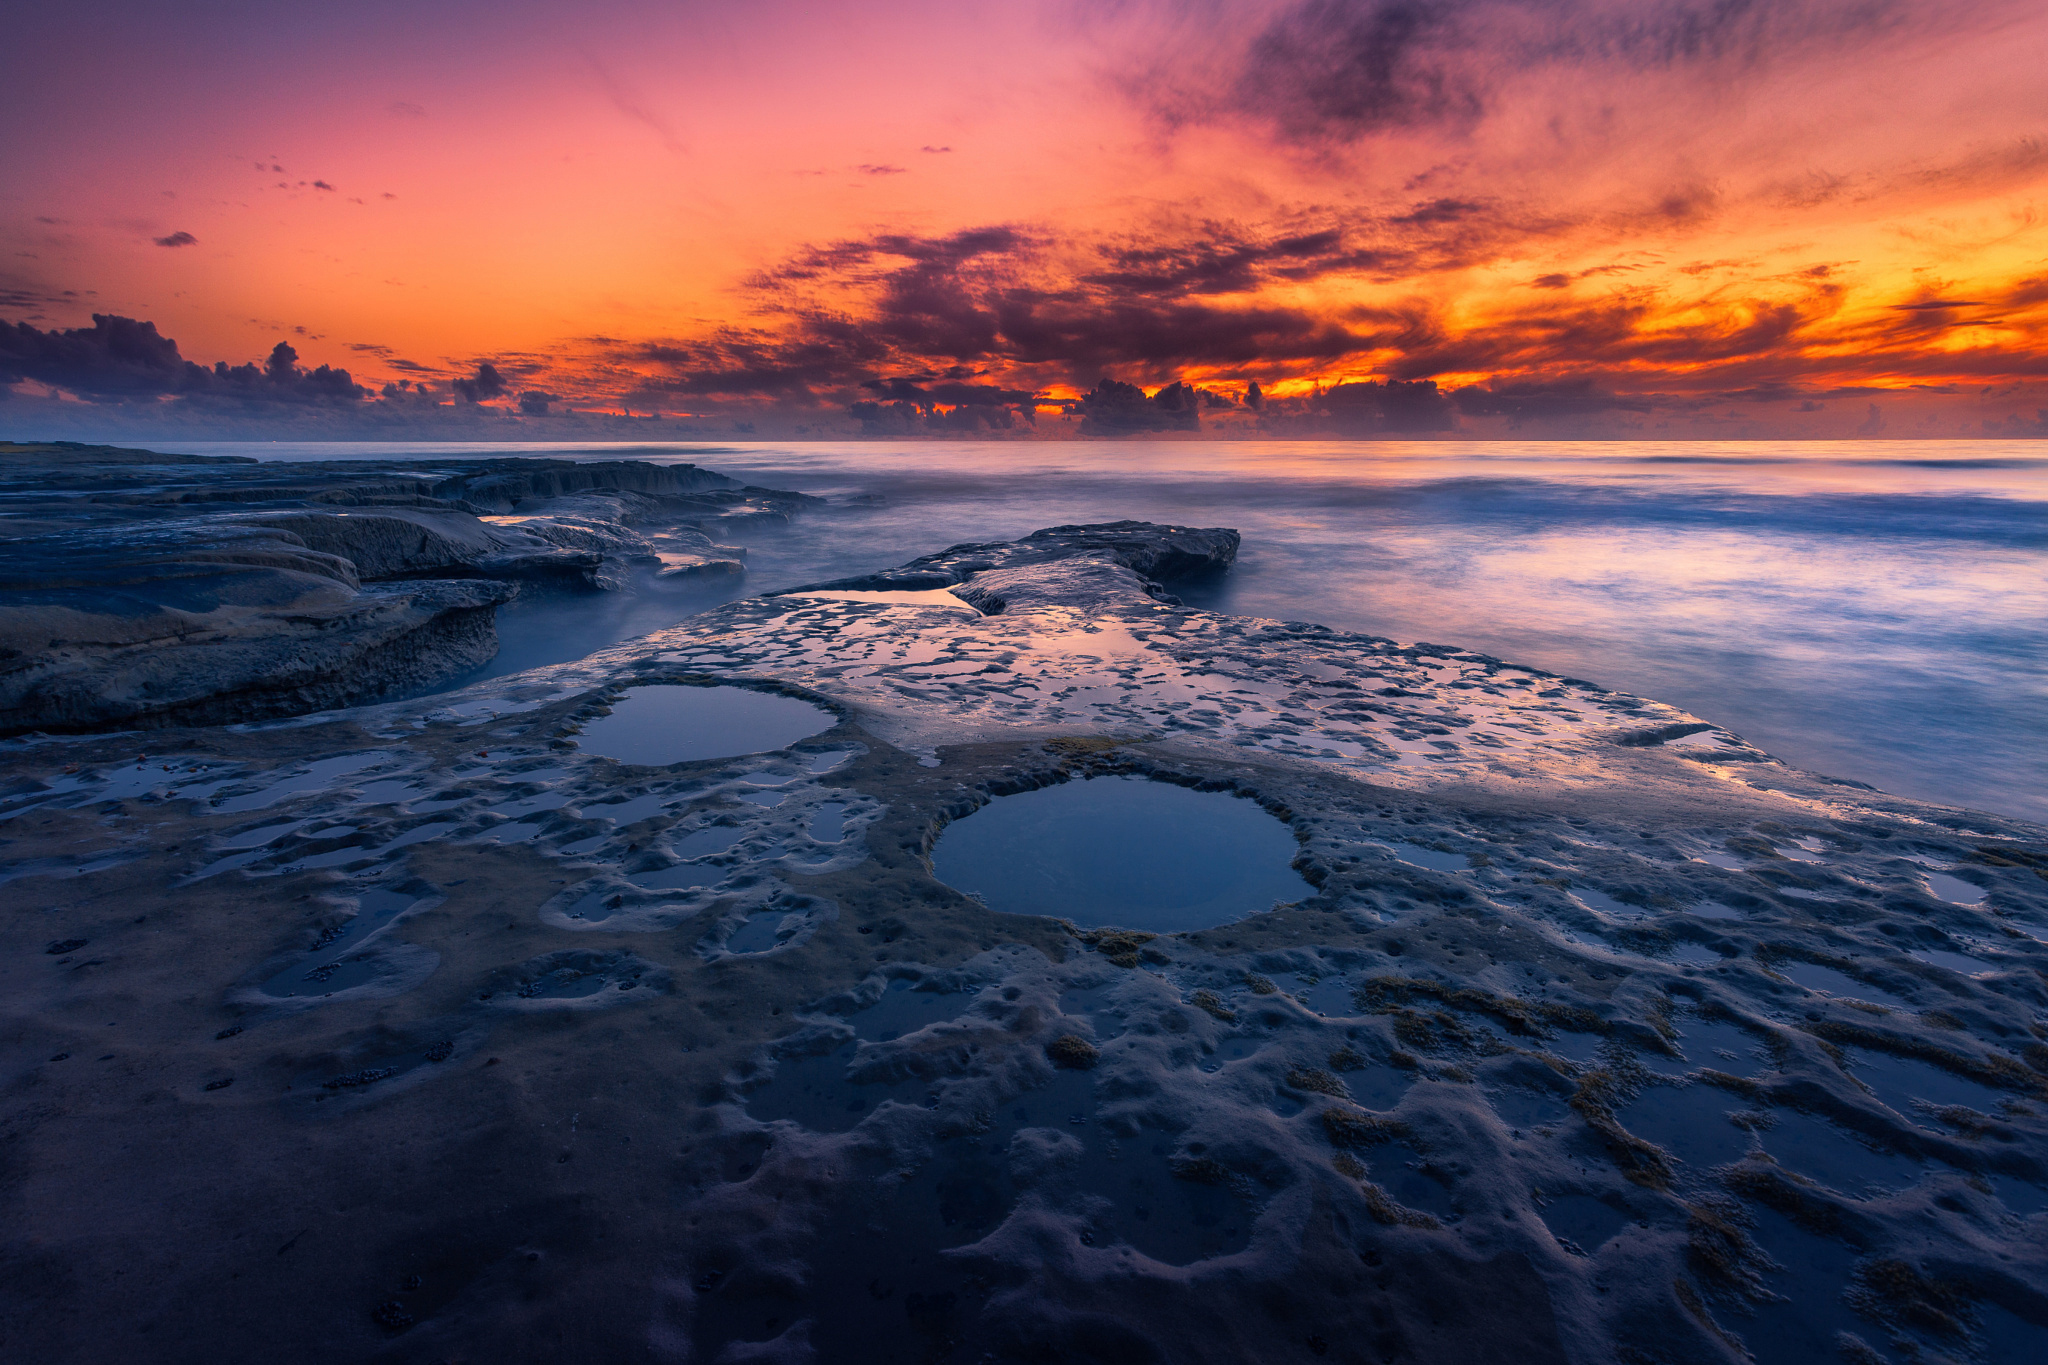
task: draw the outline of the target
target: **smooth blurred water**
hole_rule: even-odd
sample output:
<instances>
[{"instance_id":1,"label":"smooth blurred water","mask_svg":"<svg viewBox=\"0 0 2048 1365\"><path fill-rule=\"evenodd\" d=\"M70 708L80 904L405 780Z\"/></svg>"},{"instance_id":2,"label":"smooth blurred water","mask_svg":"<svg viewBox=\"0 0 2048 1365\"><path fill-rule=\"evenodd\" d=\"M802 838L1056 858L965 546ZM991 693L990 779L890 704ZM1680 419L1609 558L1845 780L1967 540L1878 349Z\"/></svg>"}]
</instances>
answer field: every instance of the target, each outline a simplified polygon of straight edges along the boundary
<instances>
[{"instance_id":1,"label":"smooth blurred water","mask_svg":"<svg viewBox=\"0 0 2048 1365\"><path fill-rule=\"evenodd\" d=\"M694 461L754 483L826 495L837 504L787 530L749 536L753 593L893 564L957 541L1009 538L1045 525L1124 518L1238 527L1246 540L1237 568L1217 585L1182 593L1193 605L1475 649L1670 702L1725 725L1791 763L1915 796L2048 820L2048 446L2040 442L1557 443L845 442L774 445L202 445L184 449L287 459L464 457L497 454ZM506 649L489 673L533 666L664 625L727 594L649 587L638 597L557 609L529 601L503 613Z\"/></svg>"}]
</instances>

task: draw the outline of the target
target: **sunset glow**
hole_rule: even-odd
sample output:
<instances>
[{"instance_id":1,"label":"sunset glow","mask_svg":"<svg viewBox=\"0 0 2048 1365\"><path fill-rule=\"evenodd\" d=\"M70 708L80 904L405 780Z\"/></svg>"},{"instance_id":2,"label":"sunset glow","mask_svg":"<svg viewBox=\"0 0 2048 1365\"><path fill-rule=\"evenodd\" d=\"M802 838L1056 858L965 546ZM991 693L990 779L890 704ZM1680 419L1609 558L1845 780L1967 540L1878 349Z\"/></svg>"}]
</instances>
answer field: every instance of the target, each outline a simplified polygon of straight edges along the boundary
<instances>
[{"instance_id":1,"label":"sunset glow","mask_svg":"<svg viewBox=\"0 0 2048 1365\"><path fill-rule=\"evenodd\" d=\"M662 415L662 431L1062 433L1080 429L1074 402L1106 376L1153 391L1178 381L1203 389L1200 430L1278 435L2023 435L2043 433L2047 331L2048 22L2036 4L1535 2L855 5L757 4L207 6L147 4L17 14L0 99L9 134L0 181L0 378L49 431L231 424L253 432L502 427L549 440L617 414ZM365 393L213 390L108 356L106 340L50 341L97 315L152 323L186 362L260 363L283 340L301 368L344 368ZM1435 392L1382 390L1385 381L1434 381Z\"/></svg>"}]
</instances>

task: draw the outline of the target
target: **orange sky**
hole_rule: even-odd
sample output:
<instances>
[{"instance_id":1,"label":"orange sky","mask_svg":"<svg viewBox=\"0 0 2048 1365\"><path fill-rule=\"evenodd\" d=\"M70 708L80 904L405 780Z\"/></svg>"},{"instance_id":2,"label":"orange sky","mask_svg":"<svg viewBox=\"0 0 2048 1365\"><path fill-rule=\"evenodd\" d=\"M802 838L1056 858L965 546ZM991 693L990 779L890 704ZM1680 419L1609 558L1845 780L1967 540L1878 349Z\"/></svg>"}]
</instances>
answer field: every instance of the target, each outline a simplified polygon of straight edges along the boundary
<instances>
[{"instance_id":1,"label":"orange sky","mask_svg":"<svg viewBox=\"0 0 2048 1365\"><path fill-rule=\"evenodd\" d=\"M10 417L82 402L106 419L325 424L506 420L522 391L549 396L529 440L589 409L837 433L860 429L849 405L910 393L909 428L971 387L970 409L1051 410L1108 375L1152 388L1183 379L1236 399L1253 380L1279 399L1262 417L1219 403L1207 427L1366 434L1402 420L1365 402L1320 418L1317 392L1347 381L1433 380L1449 398L1431 429L1576 434L2042 434L2048 322L2048 13L2037 4L1492 2L824 4L745 4L207 6L132 3L27 17L0 63L0 318L13 324L0 378L16 380ZM106 345L48 341L96 314L146 320L199 363L260 361L280 341L369 387L426 380L433 401L243 392L234 405L178 379L96 378ZM447 385L486 362L506 383L467 407Z\"/></svg>"}]
</instances>

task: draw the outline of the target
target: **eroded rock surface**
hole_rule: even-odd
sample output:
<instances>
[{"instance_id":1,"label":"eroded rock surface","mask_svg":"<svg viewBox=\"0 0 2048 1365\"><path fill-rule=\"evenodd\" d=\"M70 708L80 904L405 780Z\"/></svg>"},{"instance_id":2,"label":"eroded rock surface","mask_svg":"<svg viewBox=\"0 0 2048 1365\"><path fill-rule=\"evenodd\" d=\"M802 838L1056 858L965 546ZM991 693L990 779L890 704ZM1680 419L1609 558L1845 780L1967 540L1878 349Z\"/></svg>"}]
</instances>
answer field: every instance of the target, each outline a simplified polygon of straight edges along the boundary
<instances>
[{"instance_id":1,"label":"eroded rock surface","mask_svg":"<svg viewBox=\"0 0 2048 1365\"><path fill-rule=\"evenodd\" d=\"M26 1358L277 1358L895 1361L2029 1360L2048 1311L2048 830L1896 798L1788 768L1701 716L1473 653L1185 609L1139 569L1216 557L1235 536L1121 524L944 552L901 576L737 602L580 662L307 722L105 739L29 737L0 744L5 1202L0 1332ZM1113 773L1241 794L1289 824L1308 895L1216 930L1150 935L999 914L933 879L927 854L945 825L1006 794ZM783 750L649 768L588 755L575 737L633 686L780 689L835 709L840 724Z\"/></svg>"},{"instance_id":2,"label":"eroded rock surface","mask_svg":"<svg viewBox=\"0 0 2048 1365\"><path fill-rule=\"evenodd\" d=\"M493 609L525 585L589 591L625 588L630 564L659 565L663 575L729 577L744 574L744 550L715 541L710 531L788 517L805 498L747 487L696 466L502 459L429 466L364 462L271 463L60 444L0 448L0 733L236 722L302 713L426 688L487 662L497 651Z\"/></svg>"}]
</instances>

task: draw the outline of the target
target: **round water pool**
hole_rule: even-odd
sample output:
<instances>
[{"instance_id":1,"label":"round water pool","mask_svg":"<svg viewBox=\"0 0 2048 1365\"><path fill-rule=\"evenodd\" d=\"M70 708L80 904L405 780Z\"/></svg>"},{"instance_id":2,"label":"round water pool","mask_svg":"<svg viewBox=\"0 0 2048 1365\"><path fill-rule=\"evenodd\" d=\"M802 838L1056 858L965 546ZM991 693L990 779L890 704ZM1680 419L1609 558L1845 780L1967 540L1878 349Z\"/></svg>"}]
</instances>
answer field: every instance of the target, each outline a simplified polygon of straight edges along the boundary
<instances>
[{"instance_id":1,"label":"round water pool","mask_svg":"<svg viewBox=\"0 0 2048 1365\"><path fill-rule=\"evenodd\" d=\"M829 711L796 698L738 687L659 684L632 687L607 715L587 723L577 741L585 751L628 763L653 766L742 755L778 749L834 727L838 719Z\"/></svg>"},{"instance_id":2,"label":"round water pool","mask_svg":"<svg viewBox=\"0 0 2048 1365\"><path fill-rule=\"evenodd\" d=\"M938 878L1004 912L1058 916L1087 927L1114 926L1158 933L1208 928L1311 894L1313 889L1289 866L1298 846L1289 828L1250 800L1133 777L1111 777L1071 782L999 799L944 829L933 851L933 867Z\"/></svg>"}]
</instances>

